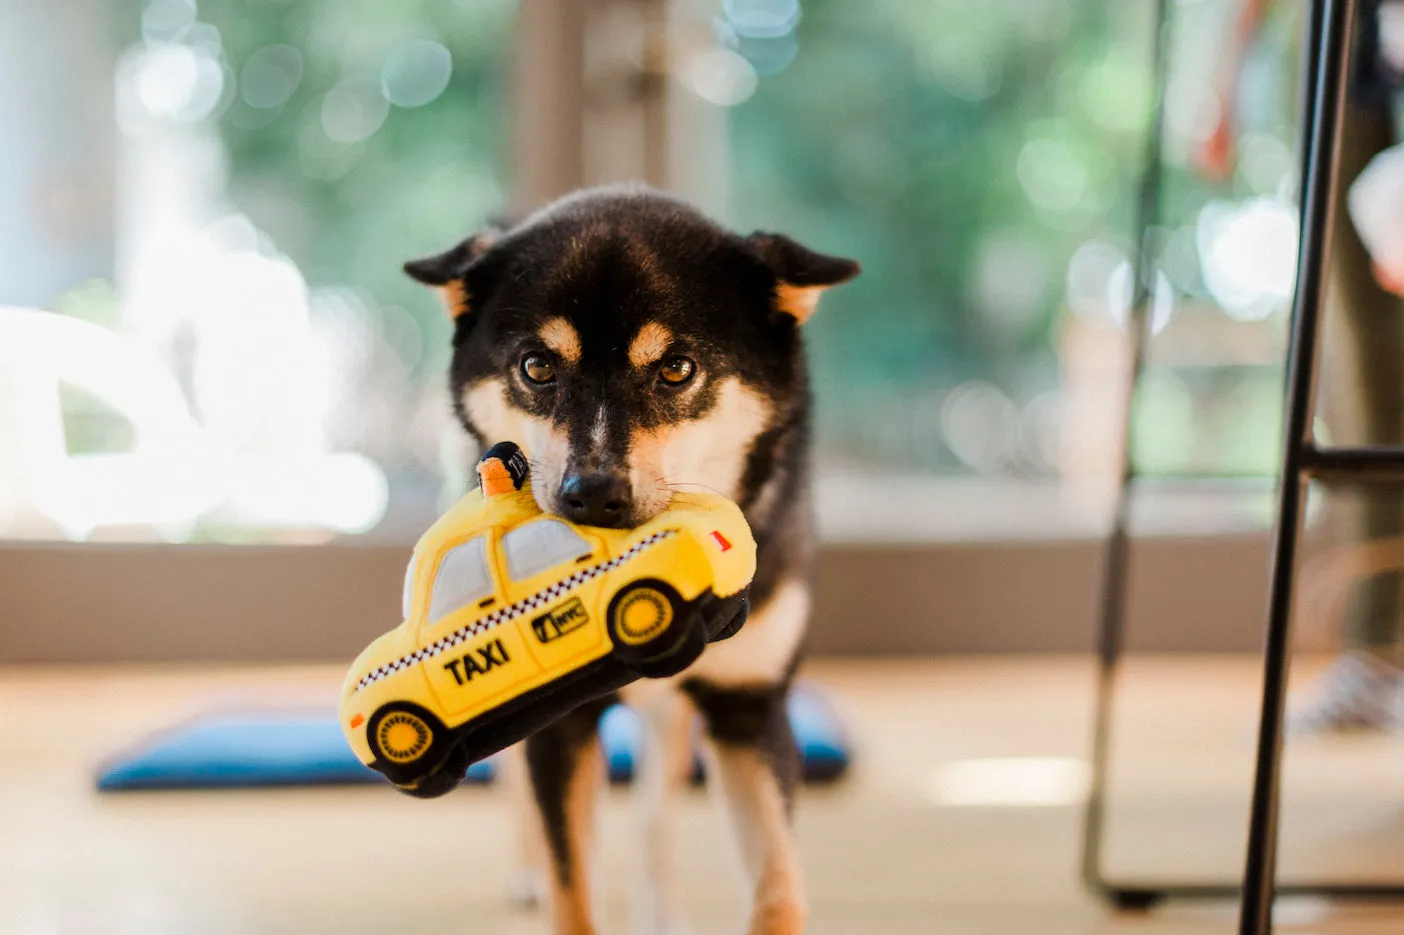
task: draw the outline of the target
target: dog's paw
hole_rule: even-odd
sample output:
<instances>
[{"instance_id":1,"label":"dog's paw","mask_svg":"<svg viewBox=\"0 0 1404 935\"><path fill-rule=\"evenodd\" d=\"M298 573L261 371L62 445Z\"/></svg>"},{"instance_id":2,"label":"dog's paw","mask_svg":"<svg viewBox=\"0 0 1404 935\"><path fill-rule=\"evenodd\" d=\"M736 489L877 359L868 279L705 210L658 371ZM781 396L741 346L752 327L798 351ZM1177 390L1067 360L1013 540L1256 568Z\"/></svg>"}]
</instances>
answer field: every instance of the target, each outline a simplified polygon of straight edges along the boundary
<instances>
[{"instance_id":1,"label":"dog's paw","mask_svg":"<svg viewBox=\"0 0 1404 935\"><path fill-rule=\"evenodd\" d=\"M693 935L692 929L678 915L674 908L665 900L660 900L655 893L648 892L631 893L628 931L630 935Z\"/></svg>"},{"instance_id":2,"label":"dog's paw","mask_svg":"<svg viewBox=\"0 0 1404 935\"><path fill-rule=\"evenodd\" d=\"M693 935L692 929L684 924L675 920L665 922L661 922L655 919L633 919L629 929L630 935Z\"/></svg>"},{"instance_id":3,"label":"dog's paw","mask_svg":"<svg viewBox=\"0 0 1404 935\"><path fill-rule=\"evenodd\" d=\"M756 907L747 935L803 935L808 912L802 902L791 899L777 899Z\"/></svg>"},{"instance_id":4,"label":"dog's paw","mask_svg":"<svg viewBox=\"0 0 1404 935\"><path fill-rule=\"evenodd\" d=\"M515 908L522 911L531 911L542 905L546 898L546 883L542 872L536 868L524 867L512 874L507 885L507 897L510 904Z\"/></svg>"}]
</instances>

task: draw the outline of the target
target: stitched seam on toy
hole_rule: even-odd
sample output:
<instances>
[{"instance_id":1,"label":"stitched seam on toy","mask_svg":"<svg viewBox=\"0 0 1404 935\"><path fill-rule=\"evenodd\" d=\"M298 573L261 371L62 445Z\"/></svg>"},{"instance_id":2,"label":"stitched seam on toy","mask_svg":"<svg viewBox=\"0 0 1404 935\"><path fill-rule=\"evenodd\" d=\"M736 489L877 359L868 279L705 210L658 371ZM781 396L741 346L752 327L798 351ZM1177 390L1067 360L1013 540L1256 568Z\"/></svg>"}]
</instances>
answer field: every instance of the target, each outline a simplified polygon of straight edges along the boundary
<instances>
[{"instance_id":1,"label":"stitched seam on toy","mask_svg":"<svg viewBox=\"0 0 1404 935\"><path fill-rule=\"evenodd\" d=\"M380 666L363 676L356 684L353 694L380 680L440 654L504 623L509 622L570 592L592 579L615 569L656 543L678 533L676 529L666 529L650 535L614 559L580 570L542 590L509 606L502 608L423 647L394 661Z\"/></svg>"}]
</instances>

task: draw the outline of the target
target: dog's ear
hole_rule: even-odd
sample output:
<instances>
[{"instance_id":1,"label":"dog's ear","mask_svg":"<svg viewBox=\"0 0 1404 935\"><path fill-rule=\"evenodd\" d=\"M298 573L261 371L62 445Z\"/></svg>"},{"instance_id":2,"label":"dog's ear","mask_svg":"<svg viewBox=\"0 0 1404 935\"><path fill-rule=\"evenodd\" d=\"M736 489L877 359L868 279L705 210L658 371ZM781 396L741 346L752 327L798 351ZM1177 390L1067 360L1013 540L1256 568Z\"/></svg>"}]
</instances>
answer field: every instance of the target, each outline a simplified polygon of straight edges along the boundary
<instances>
[{"instance_id":1,"label":"dog's ear","mask_svg":"<svg viewBox=\"0 0 1404 935\"><path fill-rule=\"evenodd\" d=\"M765 232L754 232L746 240L777 276L775 303L777 311L789 315L802 324L812 315L824 290L853 278L860 273L861 267L856 261L819 253L807 248L785 235Z\"/></svg>"},{"instance_id":2,"label":"dog's ear","mask_svg":"<svg viewBox=\"0 0 1404 935\"><path fill-rule=\"evenodd\" d=\"M502 234L498 228L489 228L469 237L445 252L405 263L403 268L407 275L419 282L438 290L445 303L450 317L456 318L468 310L470 297L466 279L468 271L491 247Z\"/></svg>"}]
</instances>

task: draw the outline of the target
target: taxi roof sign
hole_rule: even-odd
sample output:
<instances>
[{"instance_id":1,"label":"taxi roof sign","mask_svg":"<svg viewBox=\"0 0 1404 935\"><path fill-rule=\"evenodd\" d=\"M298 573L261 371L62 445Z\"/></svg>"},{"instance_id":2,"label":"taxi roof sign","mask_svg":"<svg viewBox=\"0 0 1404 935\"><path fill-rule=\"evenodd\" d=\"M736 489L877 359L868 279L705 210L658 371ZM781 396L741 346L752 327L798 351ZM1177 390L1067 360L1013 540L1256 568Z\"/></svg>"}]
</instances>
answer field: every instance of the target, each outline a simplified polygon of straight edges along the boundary
<instances>
[{"instance_id":1,"label":"taxi roof sign","mask_svg":"<svg viewBox=\"0 0 1404 935\"><path fill-rule=\"evenodd\" d=\"M511 442L503 442L495 445L487 451L479 461L478 469L483 495L490 498L503 495L522 488L529 474L529 462L520 447Z\"/></svg>"}]
</instances>

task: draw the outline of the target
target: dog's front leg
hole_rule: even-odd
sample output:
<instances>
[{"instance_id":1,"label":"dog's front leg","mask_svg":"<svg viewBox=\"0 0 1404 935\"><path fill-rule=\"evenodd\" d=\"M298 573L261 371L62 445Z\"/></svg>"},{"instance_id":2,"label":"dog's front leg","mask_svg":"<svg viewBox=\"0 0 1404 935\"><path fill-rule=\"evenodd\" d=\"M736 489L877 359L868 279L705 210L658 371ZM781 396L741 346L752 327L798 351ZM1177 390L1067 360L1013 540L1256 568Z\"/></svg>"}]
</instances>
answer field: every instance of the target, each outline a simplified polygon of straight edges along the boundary
<instances>
[{"instance_id":1,"label":"dog's front leg","mask_svg":"<svg viewBox=\"0 0 1404 935\"><path fill-rule=\"evenodd\" d=\"M548 898L547 880L551 871L551 859L547 852L547 844L528 769L525 750L526 745L523 741L510 747L502 757L502 780L519 820L518 830L519 866L512 870L508 880L507 896L512 905L525 910L534 909Z\"/></svg>"},{"instance_id":2,"label":"dog's front leg","mask_svg":"<svg viewBox=\"0 0 1404 935\"><path fill-rule=\"evenodd\" d=\"M753 898L748 935L802 935L807 914L801 871L790 825L790 805L799 770L797 751L786 713L784 687L768 686L756 689L724 689L700 685L691 693L706 722L709 776L722 797L740 846Z\"/></svg>"},{"instance_id":3,"label":"dog's front leg","mask_svg":"<svg viewBox=\"0 0 1404 935\"><path fill-rule=\"evenodd\" d=\"M598 722L603 706L594 702L575 711L525 740L526 758L532 789L551 859L549 878L555 935L592 935L596 932L591 912L589 858L595 808L603 767L598 736Z\"/></svg>"},{"instance_id":4,"label":"dog's front leg","mask_svg":"<svg viewBox=\"0 0 1404 935\"><path fill-rule=\"evenodd\" d=\"M693 767L693 728L695 711L685 696L670 688L638 701L636 708L644 724L645 751L640 763L635 792L641 835L640 866L634 876L636 883L630 904L631 932L635 935L679 935L683 930L678 915L674 875L674 843L672 821L672 805L679 787L685 782Z\"/></svg>"}]
</instances>

